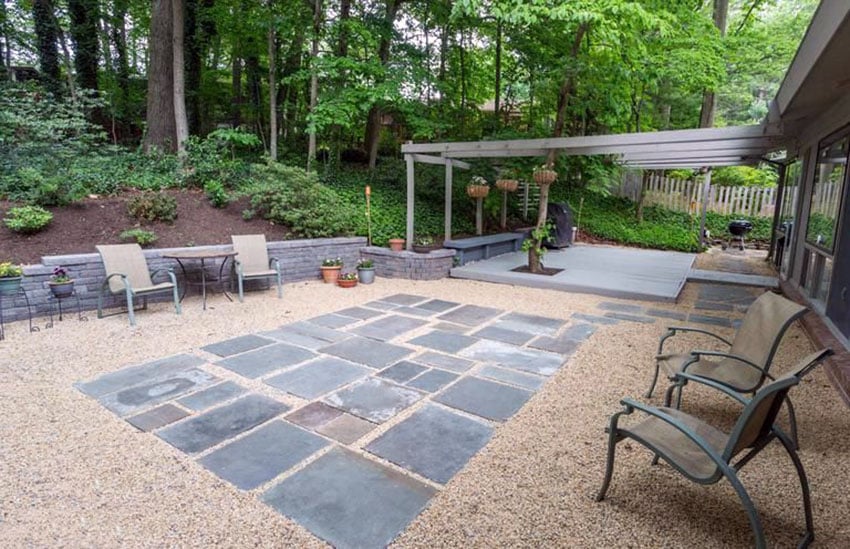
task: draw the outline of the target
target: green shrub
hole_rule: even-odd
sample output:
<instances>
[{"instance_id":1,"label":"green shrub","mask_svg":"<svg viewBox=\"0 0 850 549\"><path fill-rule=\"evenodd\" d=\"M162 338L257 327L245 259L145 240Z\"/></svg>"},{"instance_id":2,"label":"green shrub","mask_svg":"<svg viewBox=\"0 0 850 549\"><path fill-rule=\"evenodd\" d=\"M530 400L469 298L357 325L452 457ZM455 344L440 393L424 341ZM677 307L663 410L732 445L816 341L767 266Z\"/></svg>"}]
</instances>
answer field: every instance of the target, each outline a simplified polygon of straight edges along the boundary
<instances>
[{"instance_id":1,"label":"green shrub","mask_svg":"<svg viewBox=\"0 0 850 549\"><path fill-rule=\"evenodd\" d=\"M175 198L163 192L144 192L130 199L127 206L127 210L130 215L140 220L172 222L177 218L177 203Z\"/></svg>"},{"instance_id":2,"label":"green shrub","mask_svg":"<svg viewBox=\"0 0 850 549\"><path fill-rule=\"evenodd\" d=\"M45 228L53 220L53 214L41 207L37 206L25 206L21 207L10 208L4 220L5 225L13 231L26 234L35 233Z\"/></svg>"},{"instance_id":3,"label":"green shrub","mask_svg":"<svg viewBox=\"0 0 850 549\"><path fill-rule=\"evenodd\" d=\"M123 231L119 236L120 239L125 241L130 240L134 241L143 247L151 244L157 240L158 238L154 232L138 228L134 228Z\"/></svg>"},{"instance_id":4,"label":"green shrub","mask_svg":"<svg viewBox=\"0 0 850 549\"><path fill-rule=\"evenodd\" d=\"M205 193L211 204L216 208L225 208L230 201L230 197L221 182L214 180L209 180L204 186Z\"/></svg>"}]
</instances>

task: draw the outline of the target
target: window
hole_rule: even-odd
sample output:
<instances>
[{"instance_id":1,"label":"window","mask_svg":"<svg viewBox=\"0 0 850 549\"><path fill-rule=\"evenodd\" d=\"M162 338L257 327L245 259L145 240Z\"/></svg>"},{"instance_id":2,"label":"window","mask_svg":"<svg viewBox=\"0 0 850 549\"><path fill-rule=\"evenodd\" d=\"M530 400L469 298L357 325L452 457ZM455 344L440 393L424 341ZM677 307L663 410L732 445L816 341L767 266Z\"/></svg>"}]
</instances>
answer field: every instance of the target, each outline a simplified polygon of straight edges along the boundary
<instances>
[{"instance_id":1,"label":"window","mask_svg":"<svg viewBox=\"0 0 850 549\"><path fill-rule=\"evenodd\" d=\"M805 241L831 255L834 250L835 234L846 172L850 136L846 130L841 135L826 142L819 148L815 173Z\"/></svg>"},{"instance_id":2,"label":"window","mask_svg":"<svg viewBox=\"0 0 850 549\"><path fill-rule=\"evenodd\" d=\"M781 272L787 275L790 271L792 252L792 241L799 194L803 173L802 168L803 164L799 158L786 166L785 183L783 187L779 225L781 237L777 244L781 247L777 252L777 260L781 262Z\"/></svg>"}]
</instances>

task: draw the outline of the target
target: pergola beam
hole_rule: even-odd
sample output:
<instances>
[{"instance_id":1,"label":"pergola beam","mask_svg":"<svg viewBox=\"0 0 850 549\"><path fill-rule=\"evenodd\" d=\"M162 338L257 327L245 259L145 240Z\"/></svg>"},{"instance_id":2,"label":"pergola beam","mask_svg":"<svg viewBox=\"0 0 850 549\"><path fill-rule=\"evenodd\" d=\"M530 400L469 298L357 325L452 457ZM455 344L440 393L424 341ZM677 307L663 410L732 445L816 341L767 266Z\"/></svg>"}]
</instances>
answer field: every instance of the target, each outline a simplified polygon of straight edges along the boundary
<instances>
[{"instance_id":1,"label":"pergola beam","mask_svg":"<svg viewBox=\"0 0 850 549\"><path fill-rule=\"evenodd\" d=\"M412 156L415 162L418 162L426 164L441 165L446 165L450 164L459 168L467 170L471 168L470 164L459 160L451 159L444 157L433 156L418 154L413 154Z\"/></svg>"}]
</instances>

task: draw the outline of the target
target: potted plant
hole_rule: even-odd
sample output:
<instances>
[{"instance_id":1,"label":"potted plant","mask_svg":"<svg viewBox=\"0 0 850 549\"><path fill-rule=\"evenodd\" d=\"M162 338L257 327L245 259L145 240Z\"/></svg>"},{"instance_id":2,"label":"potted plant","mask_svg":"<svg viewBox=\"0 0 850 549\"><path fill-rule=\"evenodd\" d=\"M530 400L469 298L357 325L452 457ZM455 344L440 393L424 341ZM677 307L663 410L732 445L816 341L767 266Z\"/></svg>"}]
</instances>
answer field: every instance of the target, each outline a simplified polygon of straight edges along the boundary
<instances>
[{"instance_id":1,"label":"potted plant","mask_svg":"<svg viewBox=\"0 0 850 549\"><path fill-rule=\"evenodd\" d=\"M20 289L23 275L22 267L19 266L10 262L0 262L0 295L13 295L18 293Z\"/></svg>"},{"instance_id":2,"label":"potted plant","mask_svg":"<svg viewBox=\"0 0 850 549\"><path fill-rule=\"evenodd\" d=\"M496 188L505 192L515 192L518 188L518 184L517 175L515 170L511 168L508 168L501 171L500 176L495 182Z\"/></svg>"},{"instance_id":3,"label":"potted plant","mask_svg":"<svg viewBox=\"0 0 850 549\"><path fill-rule=\"evenodd\" d=\"M558 174L549 164L545 164L534 169L533 176L534 181L539 185L549 185L557 180Z\"/></svg>"},{"instance_id":4,"label":"potted plant","mask_svg":"<svg viewBox=\"0 0 850 549\"><path fill-rule=\"evenodd\" d=\"M375 274L375 270L373 260L369 259L359 259L357 267L357 275L360 282L364 284L370 284L374 282Z\"/></svg>"},{"instance_id":5,"label":"potted plant","mask_svg":"<svg viewBox=\"0 0 850 549\"><path fill-rule=\"evenodd\" d=\"M51 291L54 296L58 298L64 298L70 296L74 290L74 280L70 278L67 270L60 266L57 266L53 271L51 278L48 283Z\"/></svg>"},{"instance_id":6,"label":"potted plant","mask_svg":"<svg viewBox=\"0 0 850 549\"><path fill-rule=\"evenodd\" d=\"M435 248L435 243L434 239L430 236L419 236L414 242L412 246L414 252L421 253L428 253Z\"/></svg>"},{"instance_id":7,"label":"potted plant","mask_svg":"<svg viewBox=\"0 0 850 549\"><path fill-rule=\"evenodd\" d=\"M470 183L467 185L466 190L469 197L476 199L483 199L489 194L489 184L486 179L480 176L473 176Z\"/></svg>"},{"instance_id":8,"label":"potted plant","mask_svg":"<svg viewBox=\"0 0 850 549\"><path fill-rule=\"evenodd\" d=\"M404 246L405 242L405 239L397 238L390 238L388 241L391 251L398 252L403 251Z\"/></svg>"},{"instance_id":9,"label":"potted plant","mask_svg":"<svg viewBox=\"0 0 850 549\"><path fill-rule=\"evenodd\" d=\"M350 288L356 286L358 281L358 276L356 272L349 272L340 275L336 283L341 287L346 288Z\"/></svg>"},{"instance_id":10,"label":"potted plant","mask_svg":"<svg viewBox=\"0 0 850 549\"><path fill-rule=\"evenodd\" d=\"M322 275L324 283L333 283L338 280L343 264L343 260L339 257L334 258L328 258L324 259L321 268Z\"/></svg>"}]
</instances>

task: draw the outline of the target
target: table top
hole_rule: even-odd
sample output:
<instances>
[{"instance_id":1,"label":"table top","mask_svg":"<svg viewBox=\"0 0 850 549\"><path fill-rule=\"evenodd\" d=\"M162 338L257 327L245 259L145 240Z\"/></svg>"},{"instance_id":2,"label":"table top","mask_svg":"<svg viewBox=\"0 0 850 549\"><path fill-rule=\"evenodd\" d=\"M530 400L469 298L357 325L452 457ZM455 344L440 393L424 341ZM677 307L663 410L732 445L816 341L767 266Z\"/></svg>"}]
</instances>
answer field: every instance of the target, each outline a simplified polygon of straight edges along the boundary
<instances>
[{"instance_id":1,"label":"table top","mask_svg":"<svg viewBox=\"0 0 850 549\"><path fill-rule=\"evenodd\" d=\"M163 258L178 259L203 259L226 258L237 256L239 252L231 251L201 250L187 250L167 253L162 255Z\"/></svg>"}]
</instances>

